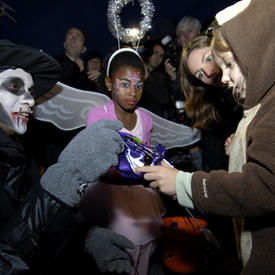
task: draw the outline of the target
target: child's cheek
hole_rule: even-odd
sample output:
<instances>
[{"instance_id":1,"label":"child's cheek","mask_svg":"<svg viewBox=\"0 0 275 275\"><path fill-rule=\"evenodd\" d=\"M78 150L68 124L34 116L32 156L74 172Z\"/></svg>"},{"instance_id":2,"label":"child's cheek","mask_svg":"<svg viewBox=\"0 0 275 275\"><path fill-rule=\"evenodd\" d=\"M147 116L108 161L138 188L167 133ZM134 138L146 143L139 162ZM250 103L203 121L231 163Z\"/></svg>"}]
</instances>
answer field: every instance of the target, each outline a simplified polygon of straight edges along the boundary
<instances>
[{"instance_id":1,"label":"child's cheek","mask_svg":"<svg viewBox=\"0 0 275 275\"><path fill-rule=\"evenodd\" d=\"M115 95L119 94L120 90L118 86L116 85L115 84L113 91L114 96Z\"/></svg>"}]
</instances>

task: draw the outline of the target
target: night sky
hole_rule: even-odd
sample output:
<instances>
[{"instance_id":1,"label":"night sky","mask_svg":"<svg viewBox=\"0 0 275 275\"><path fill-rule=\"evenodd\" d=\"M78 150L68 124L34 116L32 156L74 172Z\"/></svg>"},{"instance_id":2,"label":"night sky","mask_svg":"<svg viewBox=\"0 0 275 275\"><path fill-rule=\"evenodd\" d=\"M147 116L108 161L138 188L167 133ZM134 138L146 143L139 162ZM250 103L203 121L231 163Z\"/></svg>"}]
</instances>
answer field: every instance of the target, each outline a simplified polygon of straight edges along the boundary
<instances>
[{"instance_id":1,"label":"night sky","mask_svg":"<svg viewBox=\"0 0 275 275\"><path fill-rule=\"evenodd\" d=\"M105 55L112 46L117 44L116 40L109 31L108 27L107 12L108 0L51 0L47 1L31 0L5 0L4 2L15 10L17 13L7 12L16 19L16 23L6 17L0 17L0 32L1 38L8 39L16 43L23 44L41 49L50 54L55 56L63 52L64 32L71 26L78 26L85 30L88 40L87 45L89 50L98 50L101 54ZM179 19L186 15L191 15L197 17L202 23L207 22L221 9L236 2L235 0L153 0L155 8L151 32L147 34L153 38L157 37L166 32L171 32ZM139 0L134 0L134 6L130 3L122 9L120 16L123 27L130 27L138 23L141 20Z\"/></svg>"}]
</instances>

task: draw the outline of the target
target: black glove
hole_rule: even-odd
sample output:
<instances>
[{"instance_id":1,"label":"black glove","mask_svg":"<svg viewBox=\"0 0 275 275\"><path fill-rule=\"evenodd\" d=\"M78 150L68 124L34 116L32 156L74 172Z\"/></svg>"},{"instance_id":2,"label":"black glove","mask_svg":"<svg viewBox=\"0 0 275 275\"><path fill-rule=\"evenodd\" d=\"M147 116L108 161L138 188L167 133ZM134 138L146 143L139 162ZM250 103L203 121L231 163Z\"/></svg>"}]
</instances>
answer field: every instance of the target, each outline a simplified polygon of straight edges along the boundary
<instances>
[{"instance_id":1,"label":"black glove","mask_svg":"<svg viewBox=\"0 0 275 275\"><path fill-rule=\"evenodd\" d=\"M134 249L134 244L125 237L121 235L115 233L110 230L102 228L96 227L92 227L88 232L85 243L85 249L88 253L92 255L96 262L98 267L101 272L107 272L128 273L128 274L132 271L132 267L131 262L129 255L125 249Z\"/></svg>"},{"instance_id":2,"label":"black glove","mask_svg":"<svg viewBox=\"0 0 275 275\"><path fill-rule=\"evenodd\" d=\"M116 166L118 163L118 154L122 152L124 148L121 137L117 132L124 126L120 121L108 120L101 120L91 125L77 134L60 155L57 164L54 165L48 168L41 180L42 187L63 202L71 206L75 206L79 202L80 198L78 193L79 187L94 181L108 170L112 166Z\"/></svg>"}]
</instances>

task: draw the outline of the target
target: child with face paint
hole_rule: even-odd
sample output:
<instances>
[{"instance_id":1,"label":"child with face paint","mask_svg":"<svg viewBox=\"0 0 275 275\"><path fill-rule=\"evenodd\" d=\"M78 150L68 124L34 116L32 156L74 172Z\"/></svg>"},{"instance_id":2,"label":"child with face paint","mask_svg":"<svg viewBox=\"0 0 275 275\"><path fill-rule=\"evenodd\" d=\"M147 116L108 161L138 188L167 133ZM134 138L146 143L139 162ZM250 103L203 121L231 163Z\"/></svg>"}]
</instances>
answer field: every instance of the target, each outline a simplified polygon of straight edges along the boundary
<instances>
[{"instance_id":1,"label":"child with face paint","mask_svg":"<svg viewBox=\"0 0 275 275\"><path fill-rule=\"evenodd\" d=\"M148 274L150 256L156 251L158 240L161 234L160 229L164 212L164 207L157 191L140 185L122 185L99 181L96 187L94 186L87 191L89 200L92 204L101 209L97 214L97 222L106 227L126 237L135 244L135 248L128 251L132 261L133 267L131 274ZM137 52L130 48L122 48L113 53L109 58L105 80L106 85L111 94L112 99L103 106L96 107L90 110L86 120L87 126L100 119L120 120L123 124L122 132L128 133L139 138L144 144L149 145L150 141L150 134L152 127L152 118L144 111L137 106L143 92L144 70L143 61ZM91 212L90 215L95 219L95 213Z\"/></svg>"},{"instance_id":2,"label":"child with face paint","mask_svg":"<svg viewBox=\"0 0 275 275\"><path fill-rule=\"evenodd\" d=\"M63 272L67 273L66 267L60 263L62 252L67 249L72 236L77 230L85 228L83 216L78 206L82 192L79 187L95 180L107 171L112 166L118 164L118 155L123 149L123 145L120 135L116 132L121 129L122 125L119 121L100 121L80 132L62 152L57 163L47 169L44 175L40 178L35 162L28 158L20 141L19 135L25 134L31 110L35 103L35 99L43 95L51 89L58 80L61 72L60 66L56 60L42 51L22 45L18 45L6 40L0 40L0 274L10 275L21 274L49 274L54 269L53 273L61 267ZM127 272L131 269L130 259L124 248L130 248L134 245L124 237L111 231L94 226L89 232L89 236L86 241L86 248L92 247L89 251L93 256L88 260L92 263L93 271L98 269L94 265L93 258L96 262L101 272L105 272L110 264L112 271ZM82 274L79 261L75 253L83 256L84 250L82 255L79 250L73 250L73 266L77 267L77 273ZM101 255L104 255L104 264L100 265Z\"/></svg>"},{"instance_id":3,"label":"child with face paint","mask_svg":"<svg viewBox=\"0 0 275 275\"><path fill-rule=\"evenodd\" d=\"M274 32L275 22L275 0L242 0L215 15L218 25L215 30L211 46L213 57L222 70L222 76L221 81L233 89L233 94L241 103L244 109L244 115L239 123L231 144L228 172L224 170L213 170L208 173L201 171L190 173L164 166L136 168L136 172L145 172L145 179L151 181L150 187L158 188L162 192L169 195L176 195L180 205L196 209L203 214L229 217L233 218L237 247L243 266L242 275L266 274L275 274L275 221L274 217L275 209L275 129L274 125L275 101L275 83L274 79L275 65L275 36Z\"/></svg>"}]
</instances>

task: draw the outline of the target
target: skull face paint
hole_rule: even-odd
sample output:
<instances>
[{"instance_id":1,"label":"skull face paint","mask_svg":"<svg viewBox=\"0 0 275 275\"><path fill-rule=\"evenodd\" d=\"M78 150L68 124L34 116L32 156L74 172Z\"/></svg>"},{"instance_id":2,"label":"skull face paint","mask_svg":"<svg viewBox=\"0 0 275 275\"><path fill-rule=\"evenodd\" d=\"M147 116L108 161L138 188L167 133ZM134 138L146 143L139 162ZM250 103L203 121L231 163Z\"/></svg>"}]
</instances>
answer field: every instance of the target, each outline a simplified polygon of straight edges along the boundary
<instances>
[{"instance_id":1,"label":"skull face paint","mask_svg":"<svg viewBox=\"0 0 275 275\"><path fill-rule=\"evenodd\" d=\"M0 73L0 127L10 134L16 133L19 134L24 134L27 129L27 124L31 113L31 109L34 105L34 99L31 94L31 91L33 87L33 83L32 76L28 73L21 69L8 69Z\"/></svg>"}]
</instances>

